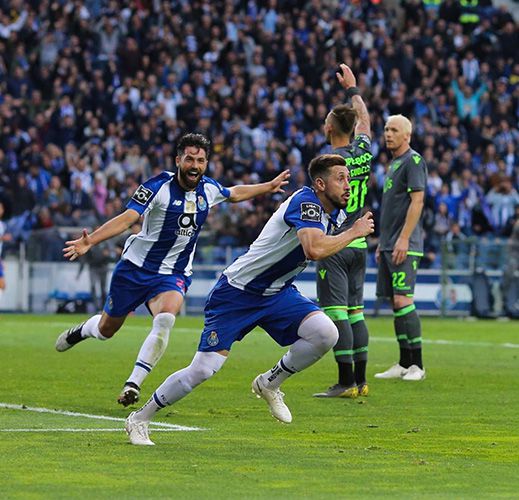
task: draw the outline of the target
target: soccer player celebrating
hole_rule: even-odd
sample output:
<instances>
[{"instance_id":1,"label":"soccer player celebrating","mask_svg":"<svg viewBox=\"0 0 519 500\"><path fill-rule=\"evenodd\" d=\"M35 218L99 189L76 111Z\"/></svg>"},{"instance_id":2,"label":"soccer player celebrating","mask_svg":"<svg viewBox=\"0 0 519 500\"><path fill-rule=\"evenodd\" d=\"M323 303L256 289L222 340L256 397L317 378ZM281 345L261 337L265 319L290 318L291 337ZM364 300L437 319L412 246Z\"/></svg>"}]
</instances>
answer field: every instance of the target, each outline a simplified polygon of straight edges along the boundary
<instances>
[{"instance_id":1,"label":"soccer player celebrating","mask_svg":"<svg viewBox=\"0 0 519 500\"><path fill-rule=\"evenodd\" d=\"M367 243L365 238L359 238L337 253L317 263L317 293L320 307L334 321L339 333L339 339L333 350L338 367L338 383L330 387L327 391L315 394L316 397L345 397L354 398L359 395L368 396L366 373L368 342L368 333L363 312L363 292L366 268ZM346 64L341 64L341 73L337 73L337 78L346 91L346 96L351 98L351 104L342 104L334 107L325 120L324 128L327 140L331 145L334 153L343 157L350 174L350 197L345 210L347 217L337 233L348 230L361 215L365 206L371 170L371 135L369 114L356 86L356 80L350 68ZM353 131L355 133L354 140L349 142Z\"/></svg>"},{"instance_id":2,"label":"soccer player celebrating","mask_svg":"<svg viewBox=\"0 0 519 500\"><path fill-rule=\"evenodd\" d=\"M297 191L282 204L269 220L249 250L226 269L208 296L205 308L205 323L198 350L189 366L170 375L141 409L128 415L126 427L131 443L137 445L154 445L148 434L148 423L159 410L183 398L196 387L219 371L225 361L234 342L243 338L257 326L262 327L280 346L292 346L272 369L257 376L252 383L252 392L266 401L273 416L282 422L292 422L292 414L284 402L280 386L286 379L316 362L337 342L338 333L334 324L313 302L299 293L291 283L306 266L308 260L319 260L334 254L356 239L371 234L374 226L371 213L359 218L350 229L337 235L327 234L339 225L344 217L342 210L347 204L350 191L348 179L349 172L341 155L322 155L312 160L309 166L312 188L304 187Z\"/></svg>"},{"instance_id":3,"label":"soccer player celebrating","mask_svg":"<svg viewBox=\"0 0 519 500\"><path fill-rule=\"evenodd\" d=\"M141 304L145 303L153 318L153 325L139 352L132 372L126 382L118 399L119 404L126 406L138 401L141 384L159 360L167 347L170 331L182 306L185 294L191 282L192 264L197 240L210 208L223 201L238 202L267 193L283 192L282 186L287 185L288 169L269 182L253 185L242 185L226 188L204 175L207 169L210 141L201 134L186 134L178 142L176 159L177 173L164 172L146 181L138 188L129 202L125 212L107 222L91 234L84 230L80 239L65 242L64 257L74 260L83 255L94 245L122 233L144 216L142 231L127 238L121 258L113 272L109 293L102 314L97 314L86 321L63 332L56 341L56 349L61 352L88 338L109 339L121 328L128 314Z\"/></svg>"},{"instance_id":4,"label":"soccer player celebrating","mask_svg":"<svg viewBox=\"0 0 519 500\"><path fill-rule=\"evenodd\" d=\"M375 255L379 264L377 283L377 296L390 297L393 303L395 332L400 348L400 361L384 372L375 374L375 378L385 379L398 378L408 381L420 381L426 377L422 362L422 348L421 325L414 303L413 297L419 260L423 253L423 232L421 220L427 177L427 168L422 156L410 147L412 124L407 118L401 115L389 116L384 129L384 139L392 157L384 184L381 210L380 231L380 241Z\"/></svg>"}]
</instances>

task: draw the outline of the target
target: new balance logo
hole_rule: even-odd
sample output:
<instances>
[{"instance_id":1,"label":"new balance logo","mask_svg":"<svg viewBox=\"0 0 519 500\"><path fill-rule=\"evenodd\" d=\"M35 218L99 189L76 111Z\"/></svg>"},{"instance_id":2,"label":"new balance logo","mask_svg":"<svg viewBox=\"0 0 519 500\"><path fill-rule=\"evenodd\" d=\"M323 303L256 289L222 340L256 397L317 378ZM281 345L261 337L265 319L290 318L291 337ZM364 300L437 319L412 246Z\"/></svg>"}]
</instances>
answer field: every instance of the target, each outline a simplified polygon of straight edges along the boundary
<instances>
[{"instance_id":1,"label":"new balance logo","mask_svg":"<svg viewBox=\"0 0 519 500\"><path fill-rule=\"evenodd\" d=\"M171 204L174 206L178 206L182 205L182 200L176 200Z\"/></svg>"}]
</instances>

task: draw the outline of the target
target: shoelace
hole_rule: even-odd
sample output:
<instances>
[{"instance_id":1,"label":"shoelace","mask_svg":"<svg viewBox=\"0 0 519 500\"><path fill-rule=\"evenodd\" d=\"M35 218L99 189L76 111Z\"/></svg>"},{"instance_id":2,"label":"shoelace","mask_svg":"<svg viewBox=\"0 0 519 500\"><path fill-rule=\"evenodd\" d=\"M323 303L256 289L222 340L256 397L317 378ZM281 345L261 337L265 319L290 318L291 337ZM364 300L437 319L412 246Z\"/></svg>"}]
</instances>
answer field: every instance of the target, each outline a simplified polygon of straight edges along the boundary
<instances>
[{"instance_id":1,"label":"shoelace","mask_svg":"<svg viewBox=\"0 0 519 500\"><path fill-rule=\"evenodd\" d=\"M137 427L137 431L140 436L146 439L149 439L148 429L147 429L145 424L141 423L139 424L138 422Z\"/></svg>"},{"instance_id":2,"label":"shoelace","mask_svg":"<svg viewBox=\"0 0 519 500\"><path fill-rule=\"evenodd\" d=\"M274 392L273 399L277 400L275 401L284 404L283 398L285 395L284 393L279 390L278 390Z\"/></svg>"}]
</instances>

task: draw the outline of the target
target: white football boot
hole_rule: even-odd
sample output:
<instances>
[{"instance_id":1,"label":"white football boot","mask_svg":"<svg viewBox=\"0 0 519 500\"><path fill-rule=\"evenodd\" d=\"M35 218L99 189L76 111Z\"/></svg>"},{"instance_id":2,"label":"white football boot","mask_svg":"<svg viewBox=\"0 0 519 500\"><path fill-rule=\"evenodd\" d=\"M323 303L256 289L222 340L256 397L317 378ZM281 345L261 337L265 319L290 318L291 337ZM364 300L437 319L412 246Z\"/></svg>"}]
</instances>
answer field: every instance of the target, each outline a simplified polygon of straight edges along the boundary
<instances>
[{"instance_id":1,"label":"white football boot","mask_svg":"<svg viewBox=\"0 0 519 500\"><path fill-rule=\"evenodd\" d=\"M376 373L373 377L380 379L387 379L402 378L406 374L408 370L397 363L384 372Z\"/></svg>"},{"instance_id":2,"label":"white football boot","mask_svg":"<svg viewBox=\"0 0 519 500\"><path fill-rule=\"evenodd\" d=\"M126 419L125 429L129 437L131 444L136 445L145 446L149 446L156 444L150 440L148 428L150 422L146 422L136 421L134 418L136 412L132 412Z\"/></svg>"},{"instance_id":3,"label":"white football boot","mask_svg":"<svg viewBox=\"0 0 519 500\"><path fill-rule=\"evenodd\" d=\"M409 381L420 381L424 379L426 375L425 370L416 365L411 365L404 376L402 376L402 380Z\"/></svg>"},{"instance_id":4,"label":"white football boot","mask_svg":"<svg viewBox=\"0 0 519 500\"><path fill-rule=\"evenodd\" d=\"M278 389L273 390L266 387L265 386L261 375L258 375L252 383L252 391L257 397L265 400L269 406L272 416L280 421L284 423L290 423L292 420L291 412L284 402L283 397L285 394Z\"/></svg>"}]
</instances>

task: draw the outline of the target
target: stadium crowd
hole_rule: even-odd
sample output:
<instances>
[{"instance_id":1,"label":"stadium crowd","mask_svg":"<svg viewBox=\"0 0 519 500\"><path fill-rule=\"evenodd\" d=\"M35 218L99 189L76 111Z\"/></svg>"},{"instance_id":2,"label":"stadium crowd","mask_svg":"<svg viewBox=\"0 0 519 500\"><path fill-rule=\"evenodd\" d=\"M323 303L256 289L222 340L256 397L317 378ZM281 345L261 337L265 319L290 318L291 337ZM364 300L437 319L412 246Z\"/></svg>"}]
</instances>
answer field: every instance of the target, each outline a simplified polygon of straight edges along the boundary
<instances>
[{"instance_id":1,"label":"stadium crowd","mask_svg":"<svg viewBox=\"0 0 519 500\"><path fill-rule=\"evenodd\" d=\"M369 204L377 215L388 157L382 141L384 121L389 115L401 113L411 118L414 126L412 146L423 154L429 169L427 204L425 214L427 265L438 265L440 240L458 241L470 236L508 237L519 214L519 27L506 8L495 8L488 2L450 0L385 2L334 0L249 0L187 1L16 0L0 2L0 201L5 205L8 230L13 237L12 246L36 233L45 235L38 259L61 260L62 228L95 226L120 212L141 181L165 169L173 170L176 140L187 131L203 132L213 141L208 174L225 185L266 181L288 166L292 174L288 192L306 184L306 167L313 156L328 150L322 127L329 108L345 99L335 77L338 62L346 62L359 77L358 85L371 113L375 158ZM213 211L205 240L216 247L249 245L280 200L267 197Z\"/></svg>"}]
</instances>

